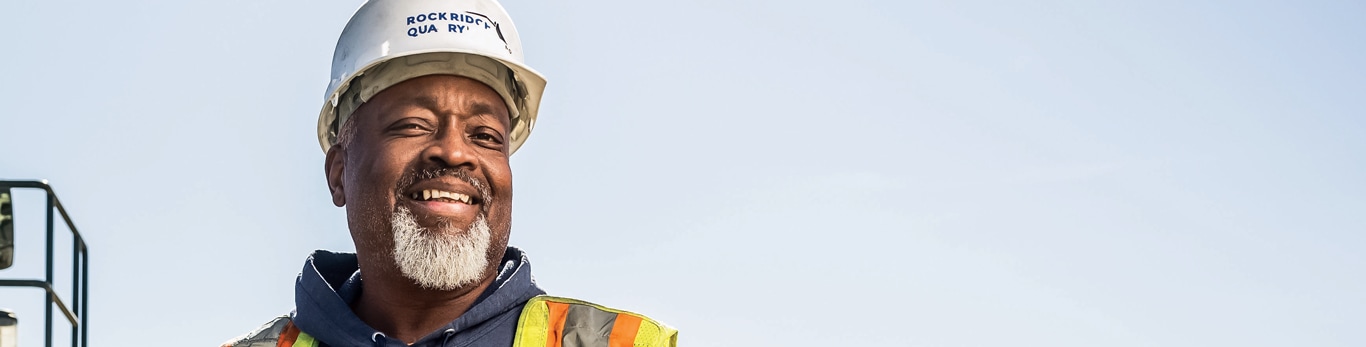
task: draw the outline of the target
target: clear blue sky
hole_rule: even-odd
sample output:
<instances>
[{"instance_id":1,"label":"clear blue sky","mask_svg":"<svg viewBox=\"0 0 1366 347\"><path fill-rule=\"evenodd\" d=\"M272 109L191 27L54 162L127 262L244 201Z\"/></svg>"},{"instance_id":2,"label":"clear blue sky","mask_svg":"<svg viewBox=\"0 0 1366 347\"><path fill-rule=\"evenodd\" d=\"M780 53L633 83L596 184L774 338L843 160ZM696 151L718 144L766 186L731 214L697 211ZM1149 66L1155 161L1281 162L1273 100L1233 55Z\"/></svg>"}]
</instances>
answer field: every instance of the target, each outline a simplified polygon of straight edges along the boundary
<instances>
[{"instance_id":1,"label":"clear blue sky","mask_svg":"<svg viewBox=\"0 0 1366 347\"><path fill-rule=\"evenodd\" d=\"M529 253L538 282L550 292L640 311L680 328L687 346L1360 346L1366 344L1366 79L1366 5L1350 1L716 1L509 1L505 4L523 35L528 62L550 78L537 129L513 161L516 190L513 241ZM93 248L91 335L94 346L212 346L291 309L293 279L311 249L351 250L342 210L330 205L314 130L336 37L360 1L10 1L0 7L0 178L47 178L56 188ZM0 278L41 277L41 194L19 195L19 264ZM22 346L41 344L41 296L32 290L0 289L0 306L19 310Z\"/></svg>"}]
</instances>

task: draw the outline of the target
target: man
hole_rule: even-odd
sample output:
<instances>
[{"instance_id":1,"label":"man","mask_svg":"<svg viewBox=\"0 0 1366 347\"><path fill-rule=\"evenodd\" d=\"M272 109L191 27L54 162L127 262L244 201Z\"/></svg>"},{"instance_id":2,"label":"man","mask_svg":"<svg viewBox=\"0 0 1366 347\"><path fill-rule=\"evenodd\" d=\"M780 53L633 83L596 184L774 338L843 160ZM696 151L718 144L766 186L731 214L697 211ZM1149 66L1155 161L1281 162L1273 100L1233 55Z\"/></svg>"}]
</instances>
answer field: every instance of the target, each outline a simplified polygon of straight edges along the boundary
<instances>
[{"instance_id":1,"label":"man","mask_svg":"<svg viewBox=\"0 0 1366 347\"><path fill-rule=\"evenodd\" d=\"M296 308L290 315L282 316L224 346L674 346L677 331L643 316L571 299L549 297L532 281L528 259L520 250L507 246L511 223L512 180L509 158L526 139L534 124L545 79L524 65L520 38L503 8L494 0L370 0L359 9L342 32L334 55L332 76L319 122L319 139L326 154L325 177L335 206L344 207L357 254L317 251L308 258L296 284Z\"/></svg>"}]
</instances>

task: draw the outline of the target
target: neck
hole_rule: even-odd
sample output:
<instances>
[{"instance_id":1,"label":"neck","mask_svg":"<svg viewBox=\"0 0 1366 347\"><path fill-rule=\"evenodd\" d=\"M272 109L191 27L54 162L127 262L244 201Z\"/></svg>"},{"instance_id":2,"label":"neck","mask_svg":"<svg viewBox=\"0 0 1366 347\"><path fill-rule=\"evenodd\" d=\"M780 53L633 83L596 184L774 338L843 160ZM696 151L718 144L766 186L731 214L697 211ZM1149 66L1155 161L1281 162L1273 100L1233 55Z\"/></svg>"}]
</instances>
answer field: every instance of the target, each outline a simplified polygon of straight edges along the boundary
<instances>
[{"instance_id":1,"label":"neck","mask_svg":"<svg viewBox=\"0 0 1366 347\"><path fill-rule=\"evenodd\" d=\"M444 326L464 314L492 282L495 276L487 274L478 282L452 290L435 290L422 288L411 280L402 276L396 271L362 271L362 290L360 296L353 305L353 310L362 321L392 338L411 344Z\"/></svg>"}]
</instances>

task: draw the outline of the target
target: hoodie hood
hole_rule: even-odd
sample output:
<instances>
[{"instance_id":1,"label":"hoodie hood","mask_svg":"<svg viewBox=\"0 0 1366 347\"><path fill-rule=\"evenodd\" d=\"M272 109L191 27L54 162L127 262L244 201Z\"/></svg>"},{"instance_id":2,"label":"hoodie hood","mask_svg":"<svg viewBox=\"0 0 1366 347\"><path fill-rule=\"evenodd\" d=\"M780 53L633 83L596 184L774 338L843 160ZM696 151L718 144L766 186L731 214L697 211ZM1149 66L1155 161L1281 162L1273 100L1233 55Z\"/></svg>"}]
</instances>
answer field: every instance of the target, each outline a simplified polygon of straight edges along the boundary
<instances>
[{"instance_id":1,"label":"hoodie hood","mask_svg":"<svg viewBox=\"0 0 1366 347\"><path fill-rule=\"evenodd\" d=\"M296 282L296 310L291 314L295 325L302 331L331 346L408 346L401 341L390 338L364 323L350 308L350 303L359 297L362 286L356 254L318 250L309 256ZM523 252L515 247L508 247L496 279L469 310L453 321L421 338L411 347L509 345L523 306L530 298L546 293L535 284L531 276L530 264Z\"/></svg>"}]
</instances>

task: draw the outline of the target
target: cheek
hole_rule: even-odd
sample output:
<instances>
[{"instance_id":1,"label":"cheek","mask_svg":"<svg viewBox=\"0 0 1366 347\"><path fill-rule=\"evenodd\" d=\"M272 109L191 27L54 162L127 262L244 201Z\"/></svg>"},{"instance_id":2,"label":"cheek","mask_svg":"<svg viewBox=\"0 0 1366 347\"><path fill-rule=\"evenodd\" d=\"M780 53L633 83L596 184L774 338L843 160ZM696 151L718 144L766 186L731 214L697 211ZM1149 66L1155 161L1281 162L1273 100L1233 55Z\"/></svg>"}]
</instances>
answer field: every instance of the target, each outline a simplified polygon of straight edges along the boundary
<instances>
[{"instance_id":1,"label":"cheek","mask_svg":"<svg viewBox=\"0 0 1366 347\"><path fill-rule=\"evenodd\" d=\"M506 162L505 162L500 166L495 166L493 170L490 173L490 179L497 188L499 192L510 195L512 192L512 176L511 171Z\"/></svg>"},{"instance_id":2,"label":"cheek","mask_svg":"<svg viewBox=\"0 0 1366 347\"><path fill-rule=\"evenodd\" d=\"M367 204L372 205L392 206L395 202L394 194L396 186L404 171L406 166L398 153L392 153L381 151L373 151L373 156L362 157L358 160L352 184L359 187L358 191L365 196L358 197Z\"/></svg>"},{"instance_id":3,"label":"cheek","mask_svg":"<svg viewBox=\"0 0 1366 347\"><path fill-rule=\"evenodd\" d=\"M485 171L491 188L495 196L499 200L497 204L501 207L509 208L511 204L512 194L513 188L511 171L506 161L490 161L485 164Z\"/></svg>"},{"instance_id":4,"label":"cheek","mask_svg":"<svg viewBox=\"0 0 1366 347\"><path fill-rule=\"evenodd\" d=\"M496 232L494 233L496 238L501 245L506 245L510 233L512 221L512 211L513 189L511 170L505 163L504 165L489 170L489 175L490 185L496 198L496 203L491 206L489 222Z\"/></svg>"}]
</instances>

